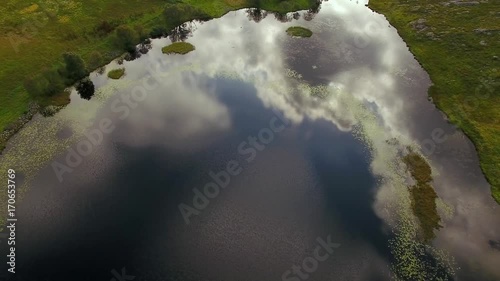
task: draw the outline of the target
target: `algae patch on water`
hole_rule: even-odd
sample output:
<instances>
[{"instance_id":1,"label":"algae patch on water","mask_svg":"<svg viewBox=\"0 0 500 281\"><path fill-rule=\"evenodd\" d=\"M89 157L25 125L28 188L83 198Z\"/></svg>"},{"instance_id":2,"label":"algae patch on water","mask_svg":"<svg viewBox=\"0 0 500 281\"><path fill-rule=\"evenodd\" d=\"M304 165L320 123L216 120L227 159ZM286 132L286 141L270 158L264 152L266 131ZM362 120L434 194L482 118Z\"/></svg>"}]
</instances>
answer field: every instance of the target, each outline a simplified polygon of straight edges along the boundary
<instances>
[{"instance_id":1,"label":"algae patch on water","mask_svg":"<svg viewBox=\"0 0 500 281\"><path fill-rule=\"evenodd\" d=\"M414 214L419 221L422 233L423 239L426 242L431 240L435 237L434 230L441 228L439 215L437 209L436 200L438 197L434 189L431 185L432 178L431 173L432 172L430 166L424 158L416 152L410 151L410 153L403 157L403 161L406 165L416 184L410 188L411 201L411 206Z\"/></svg>"},{"instance_id":2,"label":"algae patch on water","mask_svg":"<svg viewBox=\"0 0 500 281\"><path fill-rule=\"evenodd\" d=\"M165 54L186 54L190 52L195 50L194 44L193 46L192 44L185 42L176 42L172 44L164 47L162 48L162 52Z\"/></svg>"},{"instance_id":3,"label":"algae patch on water","mask_svg":"<svg viewBox=\"0 0 500 281\"><path fill-rule=\"evenodd\" d=\"M312 31L306 28L298 26L294 26L287 29L286 32L288 35L296 37L311 37L313 33Z\"/></svg>"}]
</instances>

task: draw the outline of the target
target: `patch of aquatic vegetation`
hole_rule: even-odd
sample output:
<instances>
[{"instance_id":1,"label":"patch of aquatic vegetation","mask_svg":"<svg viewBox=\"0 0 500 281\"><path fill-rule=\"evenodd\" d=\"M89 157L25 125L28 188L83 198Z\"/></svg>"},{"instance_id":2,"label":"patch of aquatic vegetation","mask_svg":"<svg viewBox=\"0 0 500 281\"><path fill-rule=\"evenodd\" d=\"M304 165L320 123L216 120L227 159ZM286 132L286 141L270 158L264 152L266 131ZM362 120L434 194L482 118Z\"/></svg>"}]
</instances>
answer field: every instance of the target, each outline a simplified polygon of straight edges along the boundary
<instances>
[{"instance_id":1,"label":"patch of aquatic vegetation","mask_svg":"<svg viewBox=\"0 0 500 281\"><path fill-rule=\"evenodd\" d=\"M185 42L176 42L162 48L162 52L165 54L186 54L190 52L195 50L194 44L193 46L192 44Z\"/></svg>"},{"instance_id":2,"label":"patch of aquatic vegetation","mask_svg":"<svg viewBox=\"0 0 500 281\"><path fill-rule=\"evenodd\" d=\"M387 142L386 132L380 124L376 115L363 104L348 94L343 94L343 104L352 111L358 123L356 127L356 134L369 148L372 153L373 161L371 166L374 173L382 176L382 183L392 198L388 200L388 210L393 210L393 217L396 223L391 227L394 237L389 241L394 260L392 267L396 280L451 280L455 272L455 260L445 252L424 243L417 239L419 227L414 218L411 195L406 183L406 168L399 162L402 148ZM425 175L418 176L425 179Z\"/></svg>"},{"instance_id":3,"label":"patch of aquatic vegetation","mask_svg":"<svg viewBox=\"0 0 500 281\"><path fill-rule=\"evenodd\" d=\"M305 83L300 83L298 87L298 89L302 92L308 93L311 97L320 98L320 99L324 99L331 95L331 91L328 90L328 86L324 85L310 86L309 84Z\"/></svg>"},{"instance_id":4,"label":"patch of aquatic vegetation","mask_svg":"<svg viewBox=\"0 0 500 281\"><path fill-rule=\"evenodd\" d=\"M286 70L285 68L285 75L288 77L298 79L302 79L303 77L303 76L294 70L292 70L287 68Z\"/></svg>"},{"instance_id":5,"label":"patch of aquatic vegetation","mask_svg":"<svg viewBox=\"0 0 500 281\"><path fill-rule=\"evenodd\" d=\"M17 182L17 201L21 202L26 192L32 184L35 177L41 168L56 156L66 151L72 145L83 138L85 130L89 128L98 109L103 105L99 104L95 107L91 107L79 108L75 106L71 106L63 109L49 118L35 118L27 124L13 137L9 140L13 145L4 151L0 160L0 171L5 174L8 169L15 169L18 175L22 176L22 182ZM100 94L110 97L117 90L110 82L110 86L106 86L99 89ZM57 135L61 128L70 128L73 134L69 137L61 140ZM0 193L0 209L6 209L7 193ZM5 225L5 216L0 217L0 226Z\"/></svg>"},{"instance_id":6,"label":"patch of aquatic vegetation","mask_svg":"<svg viewBox=\"0 0 500 281\"><path fill-rule=\"evenodd\" d=\"M289 27L286 31L287 34L291 36L298 37L311 37L313 34L314 33L310 30L306 28L298 26L292 26L294 27Z\"/></svg>"},{"instance_id":7,"label":"patch of aquatic vegetation","mask_svg":"<svg viewBox=\"0 0 500 281\"><path fill-rule=\"evenodd\" d=\"M303 95L323 98L325 104L337 104L338 107L347 109L354 117L353 135L364 143L371 153L371 168L373 173L380 178L379 197L388 222L393 234L389 244L393 258L391 267L395 280L415 280L419 281L436 280L452 280L457 267L454 258L444 251L435 248L419 238L420 225L415 217L413 199L416 195L408 187L407 165L400 159L409 145L415 150L419 149L411 141L402 136L395 136L392 140L388 139L387 133L380 120L365 104L340 88L336 88L328 86L312 86L301 81L297 87ZM411 154L406 158L415 174L415 178L428 184L431 179L431 169L429 165L424 165L421 159ZM430 221L435 222L435 212ZM435 203L431 209L436 210ZM296 74L288 75L295 78ZM424 192L425 200L428 195ZM288 70L287 74L294 73ZM289 94L294 89L289 89ZM445 203L440 205L446 207ZM429 225L434 227L433 223Z\"/></svg>"},{"instance_id":8,"label":"patch of aquatic vegetation","mask_svg":"<svg viewBox=\"0 0 500 281\"><path fill-rule=\"evenodd\" d=\"M448 205L448 204L438 197L436 200L436 206L439 213L443 219L442 223L445 223L443 222L452 218L454 214L454 210L452 206Z\"/></svg>"},{"instance_id":9,"label":"patch of aquatic vegetation","mask_svg":"<svg viewBox=\"0 0 500 281\"><path fill-rule=\"evenodd\" d=\"M118 69L114 69L110 71L109 71L107 76L112 79L120 79L125 73L125 68L120 68Z\"/></svg>"},{"instance_id":10,"label":"patch of aquatic vegetation","mask_svg":"<svg viewBox=\"0 0 500 281\"><path fill-rule=\"evenodd\" d=\"M417 218L419 220L424 242L428 242L435 238L434 230L441 228L440 222L441 220L437 210L436 200L438 197L434 189L431 185L432 177L432 173L431 168L425 159L419 154L411 150L407 155L403 157L403 161L407 166L416 184L410 188L410 191L412 203L412 209L414 214Z\"/></svg>"},{"instance_id":11,"label":"patch of aquatic vegetation","mask_svg":"<svg viewBox=\"0 0 500 281\"><path fill-rule=\"evenodd\" d=\"M18 175L23 178L22 182L18 182L17 191L17 201L21 202L39 171L58 155L63 154L76 143L84 138L84 132L95 125L97 112L112 98L120 91L125 91L134 85L144 82L152 76L147 76L137 80L126 79L110 80L96 91L91 103L83 103L71 104L59 111L49 118L35 118L27 124L14 136L9 140L12 145L4 151L0 159L0 171L5 178L8 169L15 169ZM184 71L193 71L199 69L199 65L190 63L169 69L155 74L160 79ZM72 135L64 139L58 138L58 132L63 128L71 129ZM1 192L0 197L0 209L7 209L7 193ZM5 217L0 216L0 233L5 223Z\"/></svg>"}]
</instances>

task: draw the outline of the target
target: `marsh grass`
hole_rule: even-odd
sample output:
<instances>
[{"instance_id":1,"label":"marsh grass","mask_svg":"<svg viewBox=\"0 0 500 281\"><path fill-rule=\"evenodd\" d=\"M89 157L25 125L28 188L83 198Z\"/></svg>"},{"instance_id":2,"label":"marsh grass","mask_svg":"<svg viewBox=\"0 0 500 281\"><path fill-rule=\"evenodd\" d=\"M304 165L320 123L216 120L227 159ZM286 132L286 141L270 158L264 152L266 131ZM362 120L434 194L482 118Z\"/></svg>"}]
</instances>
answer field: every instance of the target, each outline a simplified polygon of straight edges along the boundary
<instances>
[{"instance_id":1,"label":"marsh grass","mask_svg":"<svg viewBox=\"0 0 500 281\"><path fill-rule=\"evenodd\" d=\"M313 32L310 30L306 28L298 26L294 26L287 29L286 32L288 35L296 37L301 37L305 38L310 37L313 35Z\"/></svg>"},{"instance_id":2,"label":"marsh grass","mask_svg":"<svg viewBox=\"0 0 500 281\"><path fill-rule=\"evenodd\" d=\"M410 151L403 159L403 161L406 165L416 184L410 188L411 201L411 205L413 213L418 219L421 229L422 237L425 242L429 242L435 237L434 230L441 228L440 221L440 217L437 210L436 200L438 197L434 189L431 185L432 177L431 172L432 174L431 168L425 159L416 152Z\"/></svg>"},{"instance_id":3,"label":"marsh grass","mask_svg":"<svg viewBox=\"0 0 500 281\"><path fill-rule=\"evenodd\" d=\"M120 79L125 73L125 68L120 68L118 69L114 69L110 71L109 71L107 76L112 79Z\"/></svg>"},{"instance_id":4,"label":"marsh grass","mask_svg":"<svg viewBox=\"0 0 500 281\"><path fill-rule=\"evenodd\" d=\"M195 46L192 45L192 44L185 42L176 42L162 48L162 52L165 54L181 54L183 55L195 50Z\"/></svg>"}]
</instances>

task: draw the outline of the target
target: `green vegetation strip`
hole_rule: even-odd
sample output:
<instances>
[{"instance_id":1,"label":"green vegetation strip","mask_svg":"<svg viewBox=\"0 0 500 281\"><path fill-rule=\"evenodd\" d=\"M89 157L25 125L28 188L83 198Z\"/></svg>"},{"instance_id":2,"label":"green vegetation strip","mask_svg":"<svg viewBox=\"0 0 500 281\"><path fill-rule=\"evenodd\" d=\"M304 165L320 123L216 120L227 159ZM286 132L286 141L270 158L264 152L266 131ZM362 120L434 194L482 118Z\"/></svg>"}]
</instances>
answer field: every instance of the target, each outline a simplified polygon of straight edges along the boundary
<instances>
[{"instance_id":1,"label":"green vegetation strip","mask_svg":"<svg viewBox=\"0 0 500 281\"><path fill-rule=\"evenodd\" d=\"M120 79L125 73L125 68L121 68L112 70L108 73L108 77L112 79Z\"/></svg>"},{"instance_id":2,"label":"green vegetation strip","mask_svg":"<svg viewBox=\"0 0 500 281\"><path fill-rule=\"evenodd\" d=\"M162 48L162 52L165 54L186 54L190 52L195 50L195 48L192 44L185 42L176 42L168 46Z\"/></svg>"},{"instance_id":3,"label":"green vegetation strip","mask_svg":"<svg viewBox=\"0 0 500 281\"><path fill-rule=\"evenodd\" d=\"M408 45L411 51L429 74L434 84L428 91L435 104L448 116L451 122L458 125L472 140L478 151L482 169L491 185L492 194L496 201L500 203L500 63L500 29L500 1L472 1L466 5L453 1L438 3L432 0L372 0L368 3L370 8L385 15Z\"/></svg>"},{"instance_id":4,"label":"green vegetation strip","mask_svg":"<svg viewBox=\"0 0 500 281\"><path fill-rule=\"evenodd\" d=\"M434 230L441 228L439 215L437 211L436 200L438 198L434 189L431 185L432 178L430 166L424 158L416 152L410 151L403 159L403 161L407 166L413 178L416 182L416 185L412 186L410 190L412 211L419 221L422 233L423 241L428 242L435 238Z\"/></svg>"},{"instance_id":5,"label":"green vegetation strip","mask_svg":"<svg viewBox=\"0 0 500 281\"><path fill-rule=\"evenodd\" d=\"M288 28L286 31L288 35L298 37L311 37L313 33L312 31L306 28L297 26L295 26Z\"/></svg>"}]
</instances>

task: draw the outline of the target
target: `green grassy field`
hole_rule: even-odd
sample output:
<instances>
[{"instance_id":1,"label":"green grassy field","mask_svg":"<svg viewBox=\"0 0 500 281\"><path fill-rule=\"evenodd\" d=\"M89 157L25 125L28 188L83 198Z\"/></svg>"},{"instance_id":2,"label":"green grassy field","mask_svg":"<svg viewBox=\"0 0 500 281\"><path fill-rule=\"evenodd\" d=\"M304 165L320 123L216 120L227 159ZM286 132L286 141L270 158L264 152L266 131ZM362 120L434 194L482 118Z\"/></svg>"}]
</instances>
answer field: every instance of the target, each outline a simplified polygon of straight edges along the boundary
<instances>
[{"instance_id":1,"label":"green grassy field","mask_svg":"<svg viewBox=\"0 0 500 281\"><path fill-rule=\"evenodd\" d=\"M429 74L434 84L429 90L429 94L435 103L448 117L450 121L462 129L473 141L479 153L481 167L492 187L492 194L496 201L500 203L500 62L500 1L490 1L474 5L456 5L452 3L445 5L446 1L438 2L431 0L371 0L369 4L370 8L385 15L406 42L411 51Z\"/></svg>"},{"instance_id":2,"label":"green grassy field","mask_svg":"<svg viewBox=\"0 0 500 281\"><path fill-rule=\"evenodd\" d=\"M65 1L55 0L35 0L31 1L9 0L0 7L0 86L0 133L28 110L28 105L34 98L28 94L23 85L25 80L39 74L45 69L53 69L62 66L62 53L67 52L74 52L83 58L91 70L112 60L124 52L114 42L114 29L118 26L127 26L148 37L154 29L168 31L180 22L195 18L188 13L177 14L173 19L167 19L164 13L166 7L175 3L187 6L209 17L219 17L229 11L247 7L259 7L270 11L285 12L310 8L315 0L291 0L287 1L273 0L207 0L203 1L193 0L129 0L125 1L119 0L69 0ZM58 94L57 96L36 101L44 105L64 103L67 98ZM138 37L135 43L141 43Z\"/></svg>"}]
</instances>

